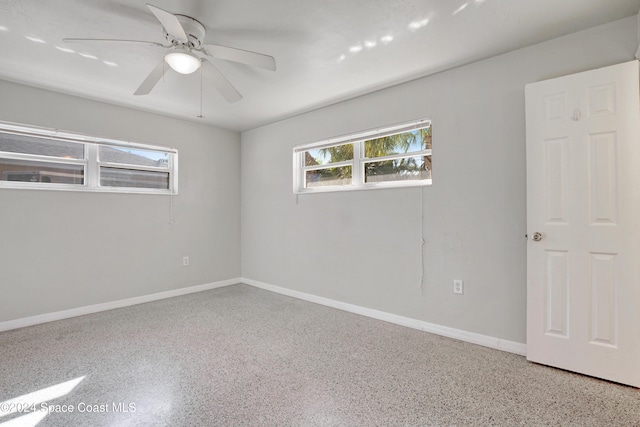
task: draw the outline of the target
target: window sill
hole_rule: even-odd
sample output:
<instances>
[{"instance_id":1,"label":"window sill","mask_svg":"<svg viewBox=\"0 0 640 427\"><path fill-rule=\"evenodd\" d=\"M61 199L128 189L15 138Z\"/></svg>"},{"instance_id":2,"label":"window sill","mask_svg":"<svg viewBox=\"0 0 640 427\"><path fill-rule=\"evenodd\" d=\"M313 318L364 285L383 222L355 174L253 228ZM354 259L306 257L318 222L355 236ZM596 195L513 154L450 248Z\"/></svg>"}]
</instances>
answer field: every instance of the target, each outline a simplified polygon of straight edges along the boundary
<instances>
[{"instance_id":1,"label":"window sill","mask_svg":"<svg viewBox=\"0 0 640 427\"><path fill-rule=\"evenodd\" d=\"M369 183L359 185L337 186L332 186L309 188L294 190L294 194L300 195L301 194L308 194L351 191L371 190L406 188L432 186L432 179L424 179L426 180L414 181L399 181L391 182Z\"/></svg>"}]
</instances>

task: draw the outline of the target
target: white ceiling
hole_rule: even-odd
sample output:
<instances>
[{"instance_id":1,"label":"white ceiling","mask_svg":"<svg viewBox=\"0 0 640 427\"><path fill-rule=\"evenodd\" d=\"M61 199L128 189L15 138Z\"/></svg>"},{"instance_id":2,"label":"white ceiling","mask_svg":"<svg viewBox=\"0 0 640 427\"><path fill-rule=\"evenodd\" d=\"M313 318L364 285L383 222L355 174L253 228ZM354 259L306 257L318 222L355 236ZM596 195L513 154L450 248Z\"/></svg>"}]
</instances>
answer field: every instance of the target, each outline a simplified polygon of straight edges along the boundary
<instances>
[{"instance_id":1,"label":"white ceiling","mask_svg":"<svg viewBox=\"0 0 640 427\"><path fill-rule=\"evenodd\" d=\"M163 56L163 48L141 45L111 44L63 44L63 37L134 39L165 42L160 24L141 0L0 0L0 78L90 98L242 131L405 81L636 14L640 8L640 0L239 0L147 0L152 4L174 13L188 15L200 21L208 29L205 41L269 54L276 58L278 70L273 72L214 59L216 65L245 97L238 102L230 105L205 80L202 93L203 118L200 120L200 73L184 76L170 71L148 96L137 97L132 94ZM58 48L70 48L75 52L64 52Z\"/></svg>"}]
</instances>

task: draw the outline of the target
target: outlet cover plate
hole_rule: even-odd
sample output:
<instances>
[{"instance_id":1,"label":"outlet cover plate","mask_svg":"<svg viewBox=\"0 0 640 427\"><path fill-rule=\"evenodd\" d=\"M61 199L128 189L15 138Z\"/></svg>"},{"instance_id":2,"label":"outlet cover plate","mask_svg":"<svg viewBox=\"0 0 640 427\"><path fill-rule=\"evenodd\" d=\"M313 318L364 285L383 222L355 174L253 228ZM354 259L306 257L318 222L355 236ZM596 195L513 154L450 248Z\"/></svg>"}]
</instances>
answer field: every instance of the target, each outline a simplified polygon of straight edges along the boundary
<instances>
[{"instance_id":1,"label":"outlet cover plate","mask_svg":"<svg viewBox=\"0 0 640 427\"><path fill-rule=\"evenodd\" d=\"M463 294L464 292L464 284L462 280L459 280L457 279L453 281L453 292L456 294Z\"/></svg>"}]
</instances>

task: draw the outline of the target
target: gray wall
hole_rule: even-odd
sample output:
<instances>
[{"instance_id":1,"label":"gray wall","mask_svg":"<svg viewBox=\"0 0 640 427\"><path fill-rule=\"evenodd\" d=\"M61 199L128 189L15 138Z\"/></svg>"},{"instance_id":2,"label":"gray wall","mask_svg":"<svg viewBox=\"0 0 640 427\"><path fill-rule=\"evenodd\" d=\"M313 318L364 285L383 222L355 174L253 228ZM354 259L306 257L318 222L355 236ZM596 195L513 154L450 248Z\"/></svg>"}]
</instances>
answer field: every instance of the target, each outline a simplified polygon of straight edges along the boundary
<instances>
[{"instance_id":1,"label":"gray wall","mask_svg":"<svg viewBox=\"0 0 640 427\"><path fill-rule=\"evenodd\" d=\"M240 184L240 137L237 133L11 83L0 81L0 120L68 130L90 135L179 148L179 194L173 199L175 224L170 226L170 196L123 194L0 189L0 321L4 321L197 285L238 277L240 272ZM182 267L182 258L187 254L190 258L191 266Z\"/></svg>"},{"instance_id":2,"label":"gray wall","mask_svg":"<svg viewBox=\"0 0 640 427\"><path fill-rule=\"evenodd\" d=\"M242 134L242 207L241 240L243 277L299 291L515 342L525 342L526 285L526 213L524 84L630 60L638 47L636 17L627 19L390 88ZM433 187L315 194L296 196L292 193L292 149L296 145L427 116L433 120ZM421 229L427 242L424 249L425 283L421 290ZM452 279L465 280L465 295L452 294Z\"/></svg>"}]
</instances>

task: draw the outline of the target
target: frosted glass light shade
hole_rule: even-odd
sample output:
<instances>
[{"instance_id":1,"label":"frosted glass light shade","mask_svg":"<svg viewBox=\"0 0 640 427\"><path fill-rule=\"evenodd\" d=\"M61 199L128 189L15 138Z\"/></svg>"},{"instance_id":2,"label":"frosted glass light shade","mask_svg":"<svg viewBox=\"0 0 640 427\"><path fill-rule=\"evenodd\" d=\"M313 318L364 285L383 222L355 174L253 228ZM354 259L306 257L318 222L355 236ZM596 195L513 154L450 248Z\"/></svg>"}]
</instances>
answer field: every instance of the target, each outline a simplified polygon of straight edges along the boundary
<instances>
[{"instance_id":1,"label":"frosted glass light shade","mask_svg":"<svg viewBox=\"0 0 640 427\"><path fill-rule=\"evenodd\" d=\"M200 60L192 54L184 52L171 52L165 56L165 60L170 66L173 69L177 72L183 74L189 74L195 72L201 65Z\"/></svg>"}]
</instances>

